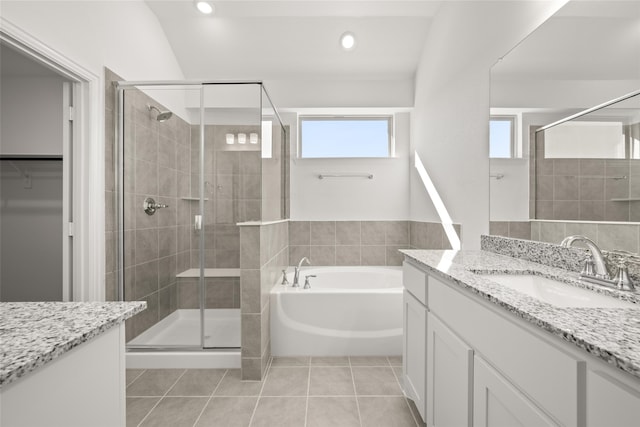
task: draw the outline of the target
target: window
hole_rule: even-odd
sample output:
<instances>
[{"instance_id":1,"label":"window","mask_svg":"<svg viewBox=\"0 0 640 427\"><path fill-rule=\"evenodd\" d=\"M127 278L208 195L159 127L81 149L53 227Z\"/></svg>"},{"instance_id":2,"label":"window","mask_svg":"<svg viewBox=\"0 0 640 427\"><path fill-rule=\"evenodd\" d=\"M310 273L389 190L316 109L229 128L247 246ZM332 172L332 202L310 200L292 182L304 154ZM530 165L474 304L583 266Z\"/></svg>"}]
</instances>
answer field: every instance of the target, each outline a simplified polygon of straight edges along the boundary
<instances>
[{"instance_id":1,"label":"window","mask_svg":"<svg viewBox=\"0 0 640 427\"><path fill-rule=\"evenodd\" d=\"M391 116L301 116L299 122L299 137L300 157L305 158L382 158L393 157L394 153L393 144L393 124Z\"/></svg>"},{"instance_id":2,"label":"window","mask_svg":"<svg viewBox=\"0 0 640 427\"><path fill-rule=\"evenodd\" d=\"M512 158L516 156L515 153L515 132L516 116L490 116L490 158Z\"/></svg>"}]
</instances>

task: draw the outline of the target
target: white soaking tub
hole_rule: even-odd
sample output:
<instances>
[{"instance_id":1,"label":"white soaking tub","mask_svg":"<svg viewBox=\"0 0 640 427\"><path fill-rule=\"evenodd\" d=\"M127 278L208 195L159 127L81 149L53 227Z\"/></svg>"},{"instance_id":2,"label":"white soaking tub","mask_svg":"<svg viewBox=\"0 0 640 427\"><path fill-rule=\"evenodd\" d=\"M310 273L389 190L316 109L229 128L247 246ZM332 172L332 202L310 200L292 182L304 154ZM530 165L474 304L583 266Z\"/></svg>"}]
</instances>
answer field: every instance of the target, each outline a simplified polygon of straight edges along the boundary
<instances>
[{"instance_id":1,"label":"white soaking tub","mask_svg":"<svg viewBox=\"0 0 640 427\"><path fill-rule=\"evenodd\" d=\"M272 289L270 297L271 323L271 351L274 356L368 356L402 355L402 267L362 267L303 267L300 274L300 288L292 288L293 278L293 268L286 271L290 285L276 284ZM312 289L302 289L307 275L317 275L310 279Z\"/></svg>"}]
</instances>

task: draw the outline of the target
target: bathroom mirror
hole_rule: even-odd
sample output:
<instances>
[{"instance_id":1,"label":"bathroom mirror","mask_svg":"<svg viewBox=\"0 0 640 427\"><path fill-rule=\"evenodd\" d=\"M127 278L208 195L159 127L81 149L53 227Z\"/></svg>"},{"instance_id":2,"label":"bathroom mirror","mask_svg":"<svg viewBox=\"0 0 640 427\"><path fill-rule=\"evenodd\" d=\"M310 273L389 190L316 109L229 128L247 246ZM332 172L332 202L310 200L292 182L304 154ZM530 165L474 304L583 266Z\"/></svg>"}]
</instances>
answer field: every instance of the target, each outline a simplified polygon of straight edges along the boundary
<instances>
[{"instance_id":1,"label":"bathroom mirror","mask_svg":"<svg viewBox=\"0 0 640 427\"><path fill-rule=\"evenodd\" d=\"M589 128L588 137L578 137L579 143L554 143L545 150L543 141L536 146L536 130L577 113L640 89L640 6L638 2L612 1L570 1L506 55L491 70L491 138L506 149L493 149L490 161L490 233L520 238L553 241L562 234L579 228L574 222L589 223L589 231L595 235L598 221L640 221L640 215L631 215L632 206L640 203L631 200L637 191L638 184L629 179L637 161L628 142L621 144L622 135L631 135L622 128L638 122L638 97L597 111L565 124L551 127L539 136L555 139L562 134L574 135L578 127ZM541 236L541 228L556 230L553 236ZM591 199L598 197L599 207L595 208L594 200L580 200L581 192ZM512 129L505 125L505 118L510 118ZM552 228L540 223L554 221ZM582 146L582 150L571 152L577 146ZM536 201L539 194L547 198ZM618 143L605 142L614 138ZM625 204L627 215L622 214ZM605 214L608 205L610 215Z\"/></svg>"}]
</instances>

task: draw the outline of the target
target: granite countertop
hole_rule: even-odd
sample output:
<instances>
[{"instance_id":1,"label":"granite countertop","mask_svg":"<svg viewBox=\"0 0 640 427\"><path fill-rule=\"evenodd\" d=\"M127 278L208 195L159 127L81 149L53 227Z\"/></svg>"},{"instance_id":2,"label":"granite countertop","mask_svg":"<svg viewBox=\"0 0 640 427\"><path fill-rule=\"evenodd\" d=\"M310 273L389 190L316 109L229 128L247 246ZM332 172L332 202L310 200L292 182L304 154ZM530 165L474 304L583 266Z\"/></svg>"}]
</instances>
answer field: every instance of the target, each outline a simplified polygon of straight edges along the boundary
<instances>
[{"instance_id":1,"label":"granite countertop","mask_svg":"<svg viewBox=\"0 0 640 427\"><path fill-rule=\"evenodd\" d=\"M401 250L407 257L426 267L433 275L447 279L492 303L502 307L517 316L547 331L630 374L640 378L640 292L625 292L580 282L578 273L486 251ZM568 308L555 306L518 292L491 280L491 275L500 273L521 274L533 274L561 280L571 285L589 289L638 304L638 308Z\"/></svg>"},{"instance_id":2,"label":"granite countertop","mask_svg":"<svg viewBox=\"0 0 640 427\"><path fill-rule=\"evenodd\" d=\"M53 360L73 348L102 333L145 309L146 302L11 302L0 304L0 387L11 383L28 373Z\"/></svg>"}]
</instances>

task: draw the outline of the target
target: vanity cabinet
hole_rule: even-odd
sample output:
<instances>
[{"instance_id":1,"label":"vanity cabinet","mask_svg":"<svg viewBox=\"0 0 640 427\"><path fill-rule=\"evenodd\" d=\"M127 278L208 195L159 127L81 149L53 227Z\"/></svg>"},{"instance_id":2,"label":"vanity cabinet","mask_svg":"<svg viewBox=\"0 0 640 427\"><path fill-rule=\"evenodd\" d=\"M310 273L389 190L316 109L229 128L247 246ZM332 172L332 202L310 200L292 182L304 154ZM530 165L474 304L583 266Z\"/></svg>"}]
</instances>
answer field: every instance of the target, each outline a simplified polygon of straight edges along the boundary
<instances>
[{"instance_id":1,"label":"vanity cabinet","mask_svg":"<svg viewBox=\"0 0 640 427\"><path fill-rule=\"evenodd\" d=\"M404 329L403 340L403 380L405 392L414 402L421 416L425 420L426 412L426 402L425 398L426 386L427 311L426 304L426 283L427 277L425 273L410 265L405 263L403 271L403 281L405 289L403 293L403 325ZM410 288L415 294L410 293Z\"/></svg>"},{"instance_id":2,"label":"vanity cabinet","mask_svg":"<svg viewBox=\"0 0 640 427\"><path fill-rule=\"evenodd\" d=\"M476 355L474 359L473 380L474 388L473 399L473 427L534 426L552 426L557 425L505 378L480 357Z\"/></svg>"},{"instance_id":3,"label":"vanity cabinet","mask_svg":"<svg viewBox=\"0 0 640 427\"><path fill-rule=\"evenodd\" d=\"M613 426L622 427L640 425L640 390L627 383L623 378L617 378L601 369L587 370L586 385L587 391L586 395L587 421L587 427Z\"/></svg>"},{"instance_id":4,"label":"vanity cabinet","mask_svg":"<svg viewBox=\"0 0 640 427\"><path fill-rule=\"evenodd\" d=\"M429 426L472 426L473 380L473 350L437 318L429 312L427 326L427 416L426 421Z\"/></svg>"}]
</instances>

